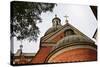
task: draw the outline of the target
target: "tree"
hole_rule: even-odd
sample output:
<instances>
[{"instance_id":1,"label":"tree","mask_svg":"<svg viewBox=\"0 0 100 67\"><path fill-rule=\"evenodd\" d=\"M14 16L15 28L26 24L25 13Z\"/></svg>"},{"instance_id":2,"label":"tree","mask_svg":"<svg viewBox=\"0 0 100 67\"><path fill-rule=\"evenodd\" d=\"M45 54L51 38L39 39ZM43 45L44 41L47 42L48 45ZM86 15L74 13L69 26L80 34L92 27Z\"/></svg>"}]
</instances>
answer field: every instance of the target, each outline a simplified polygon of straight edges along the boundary
<instances>
[{"instance_id":1,"label":"tree","mask_svg":"<svg viewBox=\"0 0 100 67\"><path fill-rule=\"evenodd\" d=\"M28 39L29 41L34 40L36 41L38 37L39 33L40 32L38 27L37 24L37 23L42 22L41 16L40 18L41 13L49 11L52 12L55 5L55 3L47 3L33 2L24 2L18 1L14 1L12 2L11 3L11 37L17 37L18 40Z\"/></svg>"}]
</instances>

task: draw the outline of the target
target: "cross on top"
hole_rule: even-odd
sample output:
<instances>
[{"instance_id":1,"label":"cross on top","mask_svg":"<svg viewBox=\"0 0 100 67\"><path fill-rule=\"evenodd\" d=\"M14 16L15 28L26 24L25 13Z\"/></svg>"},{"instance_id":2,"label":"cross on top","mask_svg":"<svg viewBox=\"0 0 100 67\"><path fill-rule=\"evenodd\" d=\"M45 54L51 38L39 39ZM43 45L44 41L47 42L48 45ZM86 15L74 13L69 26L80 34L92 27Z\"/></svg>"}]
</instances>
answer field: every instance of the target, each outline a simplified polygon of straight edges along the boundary
<instances>
[{"instance_id":1,"label":"cross on top","mask_svg":"<svg viewBox=\"0 0 100 67\"><path fill-rule=\"evenodd\" d=\"M55 17L57 17L57 14L55 14Z\"/></svg>"},{"instance_id":2,"label":"cross on top","mask_svg":"<svg viewBox=\"0 0 100 67\"><path fill-rule=\"evenodd\" d=\"M66 15L64 16L66 19L67 20L68 17L70 17Z\"/></svg>"},{"instance_id":3,"label":"cross on top","mask_svg":"<svg viewBox=\"0 0 100 67\"><path fill-rule=\"evenodd\" d=\"M68 22L67 18L70 16L65 15L64 17L66 18L65 22Z\"/></svg>"}]
</instances>

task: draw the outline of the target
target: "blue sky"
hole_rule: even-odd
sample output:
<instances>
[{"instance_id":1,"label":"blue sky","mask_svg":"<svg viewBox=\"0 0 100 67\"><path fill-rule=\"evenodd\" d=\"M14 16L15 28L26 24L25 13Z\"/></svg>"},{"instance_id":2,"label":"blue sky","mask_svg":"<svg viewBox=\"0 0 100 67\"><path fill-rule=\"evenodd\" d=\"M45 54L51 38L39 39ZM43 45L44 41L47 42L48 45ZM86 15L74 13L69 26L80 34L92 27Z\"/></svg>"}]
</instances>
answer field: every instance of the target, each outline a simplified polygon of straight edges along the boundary
<instances>
[{"instance_id":1,"label":"blue sky","mask_svg":"<svg viewBox=\"0 0 100 67\"><path fill-rule=\"evenodd\" d=\"M59 4L56 6L55 7L52 13L50 12L42 13L41 15L42 19L42 23L37 24L38 27L39 25L40 30L40 34L37 42L29 42L26 40L23 41L23 52L29 53L33 53L34 51L34 53L38 51L39 47L40 37L42 37L47 30L51 27L52 27L52 20L55 16L56 13L57 15L61 20L62 25L65 24L65 20L64 16L67 16L65 15L69 16L68 19L70 24L72 25L86 35L91 38L92 38L93 35L97 27L97 21L90 8L88 5L80 5L66 4ZM19 48L20 43L21 45L20 41L17 41L15 37L14 39L14 53L16 53L16 52Z\"/></svg>"}]
</instances>

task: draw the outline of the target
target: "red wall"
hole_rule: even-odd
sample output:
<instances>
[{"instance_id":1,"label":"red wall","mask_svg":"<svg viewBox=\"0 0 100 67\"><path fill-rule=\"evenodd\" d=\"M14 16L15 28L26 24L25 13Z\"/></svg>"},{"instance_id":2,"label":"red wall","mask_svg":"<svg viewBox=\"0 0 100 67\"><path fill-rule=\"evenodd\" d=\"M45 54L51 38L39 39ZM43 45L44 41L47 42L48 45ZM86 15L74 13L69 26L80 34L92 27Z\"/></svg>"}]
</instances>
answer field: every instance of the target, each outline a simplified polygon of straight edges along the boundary
<instances>
[{"instance_id":1,"label":"red wall","mask_svg":"<svg viewBox=\"0 0 100 67\"><path fill-rule=\"evenodd\" d=\"M60 54L55 57L54 57L52 61L59 62L69 62L82 61L87 61L96 60L97 58L97 56L95 55L97 55L95 50L84 48L77 48L79 49L75 49L68 51L66 51Z\"/></svg>"},{"instance_id":2,"label":"red wall","mask_svg":"<svg viewBox=\"0 0 100 67\"><path fill-rule=\"evenodd\" d=\"M55 36L52 40L53 42L57 42L63 38L64 37L64 33L63 32Z\"/></svg>"}]
</instances>

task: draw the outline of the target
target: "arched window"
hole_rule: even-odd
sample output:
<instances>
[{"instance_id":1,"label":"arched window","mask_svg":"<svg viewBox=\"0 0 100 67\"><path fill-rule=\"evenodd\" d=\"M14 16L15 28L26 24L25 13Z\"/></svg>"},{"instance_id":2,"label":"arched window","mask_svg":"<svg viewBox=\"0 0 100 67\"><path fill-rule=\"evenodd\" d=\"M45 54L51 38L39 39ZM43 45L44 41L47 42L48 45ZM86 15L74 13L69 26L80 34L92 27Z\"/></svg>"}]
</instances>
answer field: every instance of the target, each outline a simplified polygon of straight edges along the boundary
<instances>
[{"instance_id":1,"label":"arched window","mask_svg":"<svg viewBox=\"0 0 100 67\"><path fill-rule=\"evenodd\" d=\"M74 35L74 31L72 29L68 29L64 31L64 35L66 36L70 35Z\"/></svg>"}]
</instances>

